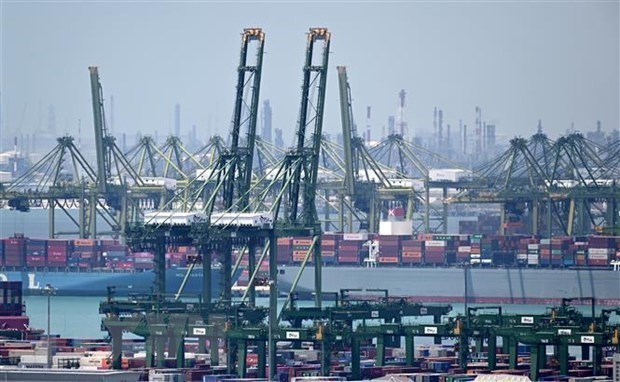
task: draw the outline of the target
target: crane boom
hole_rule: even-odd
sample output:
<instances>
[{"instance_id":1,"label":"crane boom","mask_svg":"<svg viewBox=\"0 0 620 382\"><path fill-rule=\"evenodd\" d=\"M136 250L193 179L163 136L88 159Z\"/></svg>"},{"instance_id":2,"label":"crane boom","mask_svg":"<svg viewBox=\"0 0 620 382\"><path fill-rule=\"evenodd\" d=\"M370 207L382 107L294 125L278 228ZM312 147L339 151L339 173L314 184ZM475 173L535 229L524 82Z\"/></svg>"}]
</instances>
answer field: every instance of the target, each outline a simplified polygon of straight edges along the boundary
<instances>
[{"instance_id":1,"label":"crane boom","mask_svg":"<svg viewBox=\"0 0 620 382\"><path fill-rule=\"evenodd\" d=\"M352 142L356 135L355 133L352 115L351 94L347 76L346 66L337 66L339 82L339 89L343 142L345 169L344 186L345 190L348 195L353 195L354 191L354 184L356 175L354 168L355 149Z\"/></svg>"},{"instance_id":2,"label":"crane boom","mask_svg":"<svg viewBox=\"0 0 620 382\"><path fill-rule=\"evenodd\" d=\"M95 138L95 143L97 159L97 187L99 192L104 193L106 192L106 182L108 175L106 172L106 151L104 142L105 132L105 122L102 89L99 78L98 67L94 66L89 67L90 75L91 91L93 111Z\"/></svg>"},{"instance_id":3,"label":"crane boom","mask_svg":"<svg viewBox=\"0 0 620 382\"><path fill-rule=\"evenodd\" d=\"M227 175L224 200L225 207L229 208L233 205L235 197L240 199L239 209L244 209L248 204L249 200L248 191L251 184L254 150L256 138L256 131L259 103L260 86L265 36L261 28L245 28L242 37L242 43L240 55L233 122L231 137L231 145L228 155L233 164ZM257 44L256 49L256 61L253 65L248 63L248 54L249 46L254 40ZM251 92L249 114L245 115L244 110L244 104L246 97L246 90ZM240 142L243 127L245 127L245 143ZM250 89L245 89L250 80L252 85ZM235 183L238 184L235 192Z\"/></svg>"},{"instance_id":4,"label":"crane boom","mask_svg":"<svg viewBox=\"0 0 620 382\"><path fill-rule=\"evenodd\" d=\"M297 143L296 150L291 156L300 159L303 165L297 166L294 172L289 195L289 222L295 222L299 219L298 212L299 202L303 201L303 209L302 213L303 223L307 226L314 226L318 221L315 203L315 197L321 146L322 128L330 42L331 34L326 28L311 28L307 38L307 46L303 73L302 96L297 132ZM323 43L321 53L321 62L313 64L315 45L322 41ZM307 129L310 124L315 124L311 136L307 143ZM311 98L310 91L313 86L317 86L316 99ZM300 201L300 189L303 182L303 199ZM315 113L309 113L312 108Z\"/></svg>"}]
</instances>

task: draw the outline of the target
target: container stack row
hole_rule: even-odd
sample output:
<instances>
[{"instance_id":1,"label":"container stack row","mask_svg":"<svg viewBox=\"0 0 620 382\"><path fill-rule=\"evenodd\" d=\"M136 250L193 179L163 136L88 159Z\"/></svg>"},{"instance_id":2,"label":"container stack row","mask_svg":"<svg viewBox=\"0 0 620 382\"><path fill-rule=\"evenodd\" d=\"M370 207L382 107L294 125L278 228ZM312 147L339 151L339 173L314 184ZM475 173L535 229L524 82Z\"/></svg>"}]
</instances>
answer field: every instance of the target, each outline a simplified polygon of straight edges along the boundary
<instances>
[{"instance_id":1,"label":"container stack row","mask_svg":"<svg viewBox=\"0 0 620 382\"><path fill-rule=\"evenodd\" d=\"M322 264L327 265L342 265L355 266L372 265L388 267L441 266L467 265L485 267L611 267L612 261L620 261L620 237L600 236L539 238L525 235L456 235L420 234L411 236L381 235L362 233L324 233L321 239ZM126 246L115 240L99 240L85 239L67 240L57 239L49 240L17 236L0 240L0 265L9 268L66 268L86 270L95 269L106 269L112 271L148 271L155 267L153 252L133 252ZM307 260L309 264L313 264L312 237L282 237L277 240L277 264L298 265ZM191 246L166 247L165 263L167 268L184 267L198 256L196 248ZM212 260L223 261L220 254L214 252ZM247 267L247 259L243 259L241 265Z\"/></svg>"},{"instance_id":2,"label":"container stack row","mask_svg":"<svg viewBox=\"0 0 620 382\"><path fill-rule=\"evenodd\" d=\"M609 267L612 260L620 260L620 237L558 237L551 239L544 239L523 235L448 235L422 234L411 236L386 236L367 234L340 234L330 233L324 235L322 241L322 264L330 265L365 266L371 258L371 247L377 249L373 264L380 266L439 266L466 265L485 267L552 267L556 268L581 266L588 267ZM301 264L310 245L300 247L300 243L312 243L310 238L287 238L293 244L289 246L278 244L278 264Z\"/></svg>"}]
</instances>

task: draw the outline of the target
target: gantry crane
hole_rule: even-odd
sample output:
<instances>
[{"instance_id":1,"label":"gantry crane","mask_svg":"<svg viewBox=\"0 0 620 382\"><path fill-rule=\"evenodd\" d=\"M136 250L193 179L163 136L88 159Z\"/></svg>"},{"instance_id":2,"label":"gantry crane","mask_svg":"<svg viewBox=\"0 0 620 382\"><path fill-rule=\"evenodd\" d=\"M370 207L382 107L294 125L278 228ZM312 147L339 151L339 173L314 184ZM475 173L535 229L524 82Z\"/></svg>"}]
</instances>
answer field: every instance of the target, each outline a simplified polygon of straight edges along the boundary
<instances>
[{"instance_id":1,"label":"gantry crane","mask_svg":"<svg viewBox=\"0 0 620 382\"><path fill-rule=\"evenodd\" d=\"M199 315L205 324L212 322L215 316L228 317L235 308L231 307L232 271L232 247L250 247L250 260L256 247L264 243L265 232L273 234L273 230L260 226L246 227L239 217L247 212L250 204L249 191L251 180L261 75L265 36L261 28L248 28L243 31L230 147L223 149L210 168L205 169L205 179L201 180L197 178L192 180L158 211L145 215L144 222L130 226L131 246L138 248L147 248L155 252L155 295L152 304L157 307L156 311L169 309L168 315L160 315L150 321L148 315L139 317L140 322L145 322L152 327L162 327L177 318L187 324L189 315L172 313L198 260L202 261L203 284L201 298L206 304L200 308ZM191 263L185 277L172 302L166 296L165 263L164 259L166 247L172 245L197 245L200 257ZM222 263L222 297L216 304L212 303L212 251L219 251ZM114 317L105 324L112 331L115 325L123 325L122 318ZM256 45L256 60L252 63L249 58L251 45ZM197 192L189 203L184 201L193 190ZM157 346L161 346L164 340L156 338ZM197 205L202 196L202 206ZM228 365L234 364L234 360L229 360ZM273 243L276 237L269 237ZM180 212L179 207L187 208ZM275 253L272 260L275 266ZM251 103L246 104L247 97Z\"/></svg>"},{"instance_id":2,"label":"gantry crane","mask_svg":"<svg viewBox=\"0 0 620 382\"><path fill-rule=\"evenodd\" d=\"M103 95L97 67L89 67L93 110L96 156L95 166L91 165L75 144L73 138L68 136L59 138L57 146L22 176L3 189L1 197L10 200L9 204L26 212L31 204L48 207L49 213L49 237L55 237L62 234L77 234L82 238L96 238L98 234L118 235L122 233L132 208L134 212L138 209L134 202L138 198L148 197L144 189L132 189L132 198L128 197L127 189L131 185L141 186L142 182L138 176L115 143L115 139L106 132L103 103ZM57 208L62 210L77 227L78 232L55 232L55 216ZM103 232L97 226L98 217L104 220L110 228L110 232ZM79 207L79 216L76 218L69 213L69 208Z\"/></svg>"},{"instance_id":3,"label":"gantry crane","mask_svg":"<svg viewBox=\"0 0 620 382\"><path fill-rule=\"evenodd\" d=\"M353 116L351 90L347 74L346 66L338 66L340 105L342 128L344 165L345 173L342 190L343 194L339 196L339 229L344 232L345 223L344 212L348 210L348 217L346 221L349 230L353 229L353 216L359 216L356 210L362 211L366 215L365 220L360 222L360 229L367 229L371 232L378 232L379 215L378 211L378 188L389 189L392 185L388 178L382 170L378 162L372 157L364 144L364 140L358 136ZM362 172L363 177L359 178Z\"/></svg>"},{"instance_id":4,"label":"gantry crane","mask_svg":"<svg viewBox=\"0 0 620 382\"><path fill-rule=\"evenodd\" d=\"M302 273L308 260L313 255L315 274L316 305L320 307L322 302L321 271L321 229L316 207L316 189L321 150L322 129L331 33L325 28L311 28L308 34L304 66L300 112L296 133L296 145L286 156L277 172L282 181L282 189L274 202L274 210L276 214L278 235L292 236L296 235L312 237L312 243L300 271ZM297 288L295 282L291 289ZM315 49L321 50L315 55Z\"/></svg>"}]
</instances>

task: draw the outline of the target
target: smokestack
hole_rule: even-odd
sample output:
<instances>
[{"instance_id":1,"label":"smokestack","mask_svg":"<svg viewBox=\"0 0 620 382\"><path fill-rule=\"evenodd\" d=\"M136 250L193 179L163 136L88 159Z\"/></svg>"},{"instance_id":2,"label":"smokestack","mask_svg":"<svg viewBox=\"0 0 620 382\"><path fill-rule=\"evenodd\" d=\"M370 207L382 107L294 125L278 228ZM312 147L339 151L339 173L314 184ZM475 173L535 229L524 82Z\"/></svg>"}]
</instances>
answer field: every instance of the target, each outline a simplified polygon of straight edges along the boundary
<instances>
[{"instance_id":1,"label":"smokestack","mask_svg":"<svg viewBox=\"0 0 620 382\"><path fill-rule=\"evenodd\" d=\"M466 155L467 155L467 144L468 138L467 129L467 125L463 125L463 154Z\"/></svg>"},{"instance_id":2,"label":"smokestack","mask_svg":"<svg viewBox=\"0 0 620 382\"><path fill-rule=\"evenodd\" d=\"M433 112L433 141L435 148L439 148L439 143L437 129L437 108L435 105Z\"/></svg>"},{"instance_id":3,"label":"smokestack","mask_svg":"<svg viewBox=\"0 0 620 382\"><path fill-rule=\"evenodd\" d=\"M261 138L265 141L271 143L272 141L272 109L270 105L270 101L266 99L263 103L262 118L262 129Z\"/></svg>"},{"instance_id":4,"label":"smokestack","mask_svg":"<svg viewBox=\"0 0 620 382\"><path fill-rule=\"evenodd\" d=\"M284 147L284 143L282 135L282 129L276 128L275 131L274 144L278 147Z\"/></svg>"},{"instance_id":5,"label":"smokestack","mask_svg":"<svg viewBox=\"0 0 620 382\"><path fill-rule=\"evenodd\" d=\"M437 129L438 137L439 147L442 147L443 143L443 111L440 109L438 112L438 125Z\"/></svg>"},{"instance_id":6,"label":"smokestack","mask_svg":"<svg viewBox=\"0 0 620 382\"><path fill-rule=\"evenodd\" d=\"M402 137L406 137L405 136L408 132L407 125L404 119L404 112L406 93L404 89L402 89L399 93L399 99L398 118L399 132Z\"/></svg>"},{"instance_id":7,"label":"smokestack","mask_svg":"<svg viewBox=\"0 0 620 382\"><path fill-rule=\"evenodd\" d=\"M391 135L395 134L396 133L395 128L395 117L393 116L389 116L388 119L388 134Z\"/></svg>"},{"instance_id":8,"label":"smokestack","mask_svg":"<svg viewBox=\"0 0 620 382\"><path fill-rule=\"evenodd\" d=\"M366 119L367 121L366 126L366 141L368 144L371 140L371 106L367 106L367 112Z\"/></svg>"},{"instance_id":9,"label":"smokestack","mask_svg":"<svg viewBox=\"0 0 620 382\"><path fill-rule=\"evenodd\" d=\"M175 103L174 114L174 136L179 137L180 137L180 130L181 120L180 122L181 114L181 108L179 103Z\"/></svg>"},{"instance_id":10,"label":"smokestack","mask_svg":"<svg viewBox=\"0 0 620 382\"><path fill-rule=\"evenodd\" d=\"M17 176L17 168L18 150L18 139L16 135L14 138L14 155L13 172L12 176L15 177Z\"/></svg>"}]
</instances>

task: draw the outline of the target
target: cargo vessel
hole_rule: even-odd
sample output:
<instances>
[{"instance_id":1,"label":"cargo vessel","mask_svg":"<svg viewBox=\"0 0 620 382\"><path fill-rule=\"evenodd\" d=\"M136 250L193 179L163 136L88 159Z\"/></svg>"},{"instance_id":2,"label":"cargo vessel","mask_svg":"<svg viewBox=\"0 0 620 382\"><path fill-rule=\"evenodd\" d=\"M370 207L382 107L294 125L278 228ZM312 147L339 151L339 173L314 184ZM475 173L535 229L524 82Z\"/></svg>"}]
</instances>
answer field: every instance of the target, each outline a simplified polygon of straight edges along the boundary
<instances>
[{"instance_id":1,"label":"cargo vessel","mask_svg":"<svg viewBox=\"0 0 620 382\"><path fill-rule=\"evenodd\" d=\"M401 296L421 302L436 302L457 303L466 301L474 303L557 304L564 298L596 298L598 305L620 305L620 274L618 267L620 256L620 237L593 236L583 237L557 237L548 239L516 235L505 236L493 235L443 235L385 236L361 233L357 234L324 234L322 238L322 291L337 292L341 289L387 289L390 295ZM278 290L287 294L300 271L312 238L279 238L278 243ZM313 258L309 256L295 290L301 298L315 292Z\"/></svg>"},{"instance_id":2,"label":"cargo vessel","mask_svg":"<svg viewBox=\"0 0 620 382\"><path fill-rule=\"evenodd\" d=\"M49 239L36 239L17 234L12 237L0 240L0 281L14 281L22 283L24 295L40 294L45 285L50 284L56 288L57 295L78 296L107 296L108 287L114 287L116 296L124 296L132 294L147 294L152 292L155 280L154 265L154 254L147 252L131 252L128 247L115 240L102 240L80 239L71 240ZM168 247L166 255L166 293L177 293L181 284L189 269L188 262L196 253L194 247ZM203 270L201 266L195 266L189 275L183 291L183 295L196 296L202 292ZM211 274L212 297L219 297L221 290L220 284L222 267L219 262L213 262ZM233 282L239 276L240 270L237 275L233 275Z\"/></svg>"}]
</instances>

